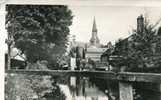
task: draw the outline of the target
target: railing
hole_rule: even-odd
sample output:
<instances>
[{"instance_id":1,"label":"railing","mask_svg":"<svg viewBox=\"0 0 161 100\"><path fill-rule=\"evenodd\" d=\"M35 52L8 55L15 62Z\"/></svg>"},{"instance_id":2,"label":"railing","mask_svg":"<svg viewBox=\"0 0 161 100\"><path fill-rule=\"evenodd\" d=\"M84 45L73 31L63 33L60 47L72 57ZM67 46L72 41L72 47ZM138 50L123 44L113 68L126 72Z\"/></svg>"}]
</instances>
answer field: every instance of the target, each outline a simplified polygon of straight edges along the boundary
<instances>
[{"instance_id":1,"label":"railing","mask_svg":"<svg viewBox=\"0 0 161 100\"><path fill-rule=\"evenodd\" d=\"M109 71L81 71L61 70L48 70L42 71L22 70L7 70L6 73L26 74L33 75L46 75L59 76L63 76L69 74L67 75L75 76L79 75L80 76L84 76L97 78L113 80L118 80L119 82L119 96L120 100L133 100L133 95L132 88L133 90L132 83L133 82L147 82L161 84L161 74L149 73L140 73L126 72L122 72L116 73Z\"/></svg>"}]
</instances>

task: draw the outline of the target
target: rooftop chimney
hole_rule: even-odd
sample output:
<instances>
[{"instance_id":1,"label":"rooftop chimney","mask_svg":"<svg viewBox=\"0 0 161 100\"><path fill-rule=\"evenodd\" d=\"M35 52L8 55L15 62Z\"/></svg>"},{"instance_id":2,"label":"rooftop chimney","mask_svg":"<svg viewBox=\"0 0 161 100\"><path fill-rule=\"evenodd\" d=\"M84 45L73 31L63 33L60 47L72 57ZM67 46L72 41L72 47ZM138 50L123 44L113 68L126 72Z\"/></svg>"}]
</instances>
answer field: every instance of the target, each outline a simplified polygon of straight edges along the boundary
<instances>
[{"instance_id":1,"label":"rooftop chimney","mask_svg":"<svg viewBox=\"0 0 161 100\"><path fill-rule=\"evenodd\" d=\"M144 29L144 18L142 14L139 16L138 15L137 22L137 32L142 33Z\"/></svg>"}]
</instances>

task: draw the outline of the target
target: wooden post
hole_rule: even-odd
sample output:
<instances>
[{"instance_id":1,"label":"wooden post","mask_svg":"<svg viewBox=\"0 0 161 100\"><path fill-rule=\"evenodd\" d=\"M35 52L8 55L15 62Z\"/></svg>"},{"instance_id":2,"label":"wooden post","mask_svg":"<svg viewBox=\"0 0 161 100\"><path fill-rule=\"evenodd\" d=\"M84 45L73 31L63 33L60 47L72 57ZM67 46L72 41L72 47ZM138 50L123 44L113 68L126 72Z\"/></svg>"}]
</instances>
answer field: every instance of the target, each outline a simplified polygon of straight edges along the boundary
<instances>
[{"instance_id":1,"label":"wooden post","mask_svg":"<svg viewBox=\"0 0 161 100\"><path fill-rule=\"evenodd\" d=\"M120 99L118 100L133 100L132 86L130 83L124 82L119 82L119 97Z\"/></svg>"}]
</instances>

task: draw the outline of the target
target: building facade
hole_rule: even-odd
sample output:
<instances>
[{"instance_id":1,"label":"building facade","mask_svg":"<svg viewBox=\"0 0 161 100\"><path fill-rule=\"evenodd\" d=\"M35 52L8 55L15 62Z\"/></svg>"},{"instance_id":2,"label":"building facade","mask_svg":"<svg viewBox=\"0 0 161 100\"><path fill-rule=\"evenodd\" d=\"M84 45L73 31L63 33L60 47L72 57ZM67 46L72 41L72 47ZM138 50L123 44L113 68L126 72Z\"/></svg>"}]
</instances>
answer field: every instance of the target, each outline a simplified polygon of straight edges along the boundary
<instances>
[{"instance_id":1,"label":"building facade","mask_svg":"<svg viewBox=\"0 0 161 100\"><path fill-rule=\"evenodd\" d=\"M102 53L106 51L107 49L108 48L103 48L101 43L100 45L100 41L97 34L97 28L95 18L94 18L92 30L92 34L91 38L89 42L89 45L87 45L85 50L86 50L85 54L85 58L88 59L90 59L96 62L98 62L102 59L101 58Z\"/></svg>"}]
</instances>

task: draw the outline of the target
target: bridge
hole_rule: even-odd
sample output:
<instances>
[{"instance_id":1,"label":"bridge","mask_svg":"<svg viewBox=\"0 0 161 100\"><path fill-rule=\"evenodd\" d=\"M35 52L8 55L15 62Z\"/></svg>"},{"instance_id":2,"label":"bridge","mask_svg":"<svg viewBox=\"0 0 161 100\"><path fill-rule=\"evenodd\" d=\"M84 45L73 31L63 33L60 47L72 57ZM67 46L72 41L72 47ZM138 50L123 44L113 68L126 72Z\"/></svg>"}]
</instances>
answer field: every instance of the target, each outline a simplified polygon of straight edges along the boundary
<instances>
[{"instance_id":1,"label":"bridge","mask_svg":"<svg viewBox=\"0 0 161 100\"><path fill-rule=\"evenodd\" d=\"M95 78L104 79L113 80L117 80L119 83L119 96L120 100L133 100L133 95L132 88L133 90L132 83L135 82L141 82L154 83L159 85L160 87L161 81L161 74L151 73L141 73L125 72L120 72L116 73L111 71L81 71L77 70L73 71L69 70L45 70L41 71L37 70L38 71L28 70L6 70L6 73L13 74L20 74L37 75L42 75L42 76L46 75L57 76L61 76L63 77L64 75L77 76L91 77Z\"/></svg>"}]
</instances>

